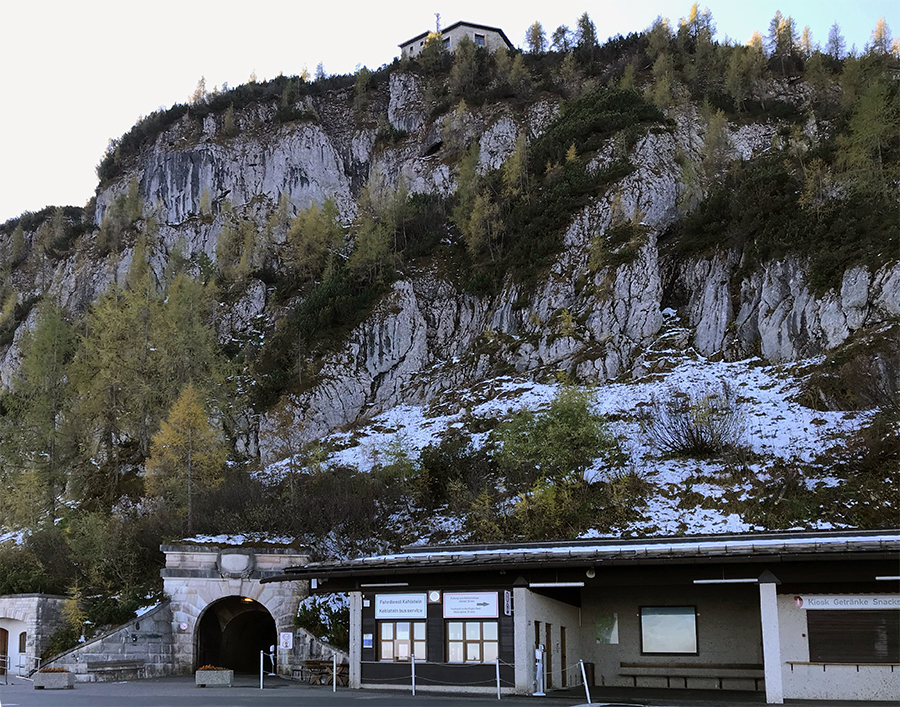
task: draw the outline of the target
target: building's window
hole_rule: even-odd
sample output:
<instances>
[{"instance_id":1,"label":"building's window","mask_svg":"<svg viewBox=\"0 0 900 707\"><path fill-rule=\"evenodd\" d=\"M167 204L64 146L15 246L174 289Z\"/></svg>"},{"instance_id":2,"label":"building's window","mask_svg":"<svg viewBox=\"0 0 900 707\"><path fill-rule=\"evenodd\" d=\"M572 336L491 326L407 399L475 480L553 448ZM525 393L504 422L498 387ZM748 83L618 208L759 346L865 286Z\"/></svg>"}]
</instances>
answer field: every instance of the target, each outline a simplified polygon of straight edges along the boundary
<instances>
[{"instance_id":1,"label":"building's window","mask_svg":"<svg viewBox=\"0 0 900 707\"><path fill-rule=\"evenodd\" d=\"M27 633L22 631L19 635L19 648L18 653L22 654L26 653Z\"/></svg>"},{"instance_id":2,"label":"building's window","mask_svg":"<svg viewBox=\"0 0 900 707\"><path fill-rule=\"evenodd\" d=\"M476 46L481 46L481 47L485 46L485 35L475 34L474 37L474 42Z\"/></svg>"},{"instance_id":3,"label":"building's window","mask_svg":"<svg viewBox=\"0 0 900 707\"><path fill-rule=\"evenodd\" d=\"M821 663L900 663L900 610L809 610L807 614L807 622L809 646L809 661Z\"/></svg>"},{"instance_id":4,"label":"building's window","mask_svg":"<svg viewBox=\"0 0 900 707\"><path fill-rule=\"evenodd\" d=\"M443 43L444 47L449 49L450 45L450 39L449 37L445 37L444 39L443 37Z\"/></svg>"},{"instance_id":5,"label":"building's window","mask_svg":"<svg viewBox=\"0 0 900 707\"><path fill-rule=\"evenodd\" d=\"M677 606L675 607L644 607L640 608L641 630L641 650L643 654L698 654L697 637L696 608L689 606Z\"/></svg>"},{"instance_id":6,"label":"building's window","mask_svg":"<svg viewBox=\"0 0 900 707\"><path fill-rule=\"evenodd\" d=\"M455 663L470 662L478 663L493 662L497 659L499 646L497 621L486 621L472 620L470 621L450 621L446 622L447 648L447 662Z\"/></svg>"},{"instance_id":7,"label":"building's window","mask_svg":"<svg viewBox=\"0 0 900 707\"><path fill-rule=\"evenodd\" d=\"M409 661L413 654L418 661L426 661L425 621L379 621L379 661Z\"/></svg>"}]
</instances>

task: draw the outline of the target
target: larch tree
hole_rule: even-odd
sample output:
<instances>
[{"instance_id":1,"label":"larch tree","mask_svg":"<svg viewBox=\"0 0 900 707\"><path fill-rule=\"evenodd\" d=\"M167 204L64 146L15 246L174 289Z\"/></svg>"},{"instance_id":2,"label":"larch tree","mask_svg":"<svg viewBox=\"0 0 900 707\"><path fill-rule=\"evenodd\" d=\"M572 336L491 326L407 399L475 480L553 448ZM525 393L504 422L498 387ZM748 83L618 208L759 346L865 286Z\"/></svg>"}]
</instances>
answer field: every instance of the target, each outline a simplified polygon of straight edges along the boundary
<instances>
[{"instance_id":1,"label":"larch tree","mask_svg":"<svg viewBox=\"0 0 900 707\"><path fill-rule=\"evenodd\" d=\"M338 207L332 198L326 198L322 205L313 204L298 213L287 234L287 240L293 251L293 266L304 281L313 282L322 277L341 248L343 241L343 230L339 217Z\"/></svg>"},{"instance_id":2,"label":"larch tree","mask_svg":"<svg viewBox=\"0 0 900 707\"><path fill-rule=\"evenodd\" d=\"M147 470L145 486L149 494L174 505L185 512L187 534L193 532L193 503L196 495L214 489L221 483L223 469L227 456L226 448L210 421L198 391L189 383L172 406L166 419L161 422L161 428L152 438L151 455L146 464Z\"/></svg>"},{"instance_id":3,"label":"larch tree","mask_svg":"<svg viewBox=\"0 0 900 707\"><path fill-rule=\"evenodd\" d=\"M884 18L879 18L873 31L871 37L868 47L868 51L876 54L887 55L891 53L892 47L892 35L889 27Z\"/></svg>"},{"instance_id":4,"label":"larch tree","mask_svg":"<svg viewBox=\"0 0 900 707\"><path fill-rule=\"evenodd\" d=\"M570 51L572 44L572 34L567 25L560 25L553 31L551 38L551 48L559 52L566 52Z\"/></svg>"},{"instance_id":5,"label":"larch tree","mask_svg":"<svg viewBox=\"0 0 900 707\"><path fill-rule=\"evenodd\" d=\"M51 519L55 518L55 501L66 485L67 458L72 454L74 447L69 431L66 414L69 406L69 391L67 381L67 368L75 349L75 336L60 307L49 301L42 304L34 329L26 334L22 342L23 355L21 368L22 378L15 388L13 404L18 424L20 448L19 458L26 459L47 491L48 508Z\"/></svg>"},{"instance_id":6,"label":"larch tree","mask_svg":"<svg viewBox=\"0 0 900 707\"><path fill-rule=\"evenodd\" d=\"M546 34L542 25L539 21L535 21L529 28L526 34L526 43L529 48L529 52L533 54L540 54L546 51L547 43Z\"/></svg>"},{"instance_id":7,"label":"larch tree","mask_svg":"<svg viewBox=\"0 0 900 707\"><path fill-rule=\"evenodd\" d=\"M845 53L846 43L841 33L840 27L838 23L834 23L829 30L825 53L831 56L835 59L842 59Z\"/></svg>"}]
</instances>

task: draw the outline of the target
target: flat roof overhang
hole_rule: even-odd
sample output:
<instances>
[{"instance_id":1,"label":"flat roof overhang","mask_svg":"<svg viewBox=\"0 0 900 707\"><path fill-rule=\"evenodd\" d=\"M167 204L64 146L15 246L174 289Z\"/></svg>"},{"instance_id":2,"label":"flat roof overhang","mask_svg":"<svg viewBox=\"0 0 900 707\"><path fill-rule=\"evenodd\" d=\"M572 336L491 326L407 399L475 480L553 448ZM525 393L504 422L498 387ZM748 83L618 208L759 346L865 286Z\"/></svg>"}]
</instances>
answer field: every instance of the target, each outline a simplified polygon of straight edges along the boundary
<instances>
[{"instance_id":1,"label":"flat roof overhang","mask_svg":"<svg viewBox=\"0 0 900 707\"><path fill-rule=\"evenodd\" d=\"M664 538L494 545L467 545L405 548L403 553L338 562L326 562L286 568L283 573L262 579L263 583L317 579L330 582L329 591L347 591L365 583L388 583L402 576L411 578L432 575L479 575L482 580L489 575L527 572L531 574L582 572L592 567L601 572L608 568L656 568L677 565L684 569L732 565L736 571L744 567L744 574L769 566L826 563L831 567L836 563L876 562L889 568L900 563L900 532L891 530L792 534L774 534Z\"/></svg>"}]
</instances>

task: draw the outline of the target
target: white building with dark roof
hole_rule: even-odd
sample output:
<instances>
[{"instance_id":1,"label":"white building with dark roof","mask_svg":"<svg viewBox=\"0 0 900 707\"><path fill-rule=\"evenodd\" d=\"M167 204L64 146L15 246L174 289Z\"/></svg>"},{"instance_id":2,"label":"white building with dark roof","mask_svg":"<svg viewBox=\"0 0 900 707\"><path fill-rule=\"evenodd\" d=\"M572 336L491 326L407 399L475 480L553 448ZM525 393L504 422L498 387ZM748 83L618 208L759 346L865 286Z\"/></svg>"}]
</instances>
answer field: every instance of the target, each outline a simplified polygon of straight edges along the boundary
<instances>
[{"instance_id":1,"label":"white building with dark roof","mask_svg":"<svg viewBox=\"0 0 900 707\"><path fill-rule=\"evenodd\" d=\"M566 542L410 547L397 554L292 567L262 582L309 580L312 593L349 592L351 613L349 677L351 688L405 686L418 679L419 689L494 690L520 694L584 684L600 699L604 689L648 688L757 691L771 704L787 699L892 700L900 693L900 534L897 530L808 532L632 539L596 539Z\"/></svg>"},{"instance_id":2,"label":"white building with dark roof","mask_svg":"<svg viewBox=\"0 0 900 707\"><path fill-rule=\"evenodd\" d=\"M468 36L477 47L482 47L492 53L502 47L510 50L514 48L502 29L483 25L460 21L441 30L440 34L445 47L448 51L453 52L462 38ZM402 58L415 57L421 52L425 45L426 40L430 32L425 32L399 45Z\"/></svg>"}]
</instances>

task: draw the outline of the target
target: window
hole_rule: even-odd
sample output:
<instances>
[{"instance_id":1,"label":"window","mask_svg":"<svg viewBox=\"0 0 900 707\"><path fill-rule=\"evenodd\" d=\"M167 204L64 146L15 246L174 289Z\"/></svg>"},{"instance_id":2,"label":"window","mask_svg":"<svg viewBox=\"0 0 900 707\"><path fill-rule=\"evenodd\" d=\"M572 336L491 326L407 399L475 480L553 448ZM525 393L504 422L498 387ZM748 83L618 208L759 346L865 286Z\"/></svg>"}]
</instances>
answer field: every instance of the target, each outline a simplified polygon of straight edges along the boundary
<instances>
[{"instance_id":1,"label":"window","mask_svg":"<svg viewBox=\"0 0 900 707\"><path fill-rule=\"evenodd\" d=\"M498 656L498 621L450 621L446 622L447 648L447 662L454 663L476 663L495 662Z\"/></svg>"},{"instance_id":2,"label":"window","mask_svg":"<svg viewBox=\"0 0 900 707\"><path fill-rule=\"evenodd\" d=\"M900 611L892 610L809 610L807 614L807 621L810 661L824 663L900 663Z\"/></svg>"},{"instance_id":3,"label":"window","mask_svg":"<svg viewBox=\"0 0 900 707\"><path fill-rule=\"evenodd\" d=\"M481 47L485 46L485 35L475 34L474 37L474 42L476 46L481 46Z\"/></svg>"},{"instance_id":4,"label":"window","mask_svg":"<svg viewBox=\"0 0 900 707\"><path fill-rule=\"evenodd\" d=\"M444 47L449 49L450 45L450 39L451 38L447 37L443 39L443 43Z\"/></svg>"},{"instance_id":5,"label":"window","mask_svg":"<svg viewBox=\"0 0 900 707\"><path fill-rule=\"evenodd\" d=\"M26 631L19 634L19 648L18 653L22 654L26 653L27 635Z\"/></svg>"},{"instance_id":6,"label":"window","mask_svg":"<svg viewBox=\"0 0 900 707\"><path fill-rule=\"evenodd\" d=\"M426 661L425 621L379 621L379 649L378 656L380 661L410 661L413 654L418 661Z\"/></svg>"},{"instance_id":7,"label":"window","mask_svg":"<svg viewBox=\"0 0 900 707\"><path fill-rule=\"evenodd\" d=\"M696 607L678 606L676 607L640 607L641 629L641 654L698 654L697 640Z\"/></svg>"}]
</instances>

